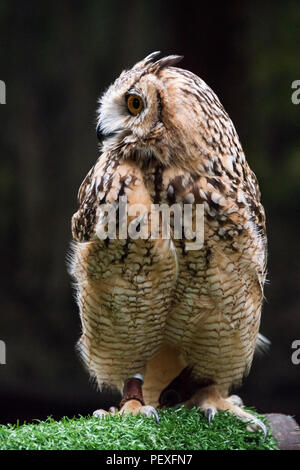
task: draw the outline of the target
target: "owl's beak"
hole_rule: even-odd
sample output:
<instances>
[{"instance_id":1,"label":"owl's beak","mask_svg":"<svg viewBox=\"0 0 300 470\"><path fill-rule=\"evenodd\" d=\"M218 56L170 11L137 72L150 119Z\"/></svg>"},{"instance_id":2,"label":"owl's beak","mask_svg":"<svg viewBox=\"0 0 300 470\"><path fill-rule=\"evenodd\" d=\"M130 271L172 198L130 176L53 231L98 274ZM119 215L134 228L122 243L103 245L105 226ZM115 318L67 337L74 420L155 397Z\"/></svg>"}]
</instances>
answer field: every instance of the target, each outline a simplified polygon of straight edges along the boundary
<instances>
[{"instance_id":1,"label":"owl's beak","mask_svg":"<svg viewBox=\"0 0 300 470\"><path fill-rule=\"evenodd\" d=\"M119 132L123 130L125 130L121 128L117 129L113 132L109 133L105 132L101 129L101 125L99 124L96 129L96 132L98 140L101 142L105 139L103 138L108 138L113 136L117 134Z\"/></svg>"}]
</instances>

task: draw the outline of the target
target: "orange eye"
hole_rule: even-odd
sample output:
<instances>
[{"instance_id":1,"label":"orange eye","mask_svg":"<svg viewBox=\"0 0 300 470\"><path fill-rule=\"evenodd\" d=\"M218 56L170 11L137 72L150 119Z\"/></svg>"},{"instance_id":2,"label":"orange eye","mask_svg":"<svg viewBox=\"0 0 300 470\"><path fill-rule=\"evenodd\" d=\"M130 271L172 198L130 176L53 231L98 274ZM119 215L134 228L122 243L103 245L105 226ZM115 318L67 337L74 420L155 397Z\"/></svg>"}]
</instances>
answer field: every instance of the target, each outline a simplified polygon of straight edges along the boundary
<instances>
[{"instance_id":1,"label":"orange eye","mask_svg":"<svg viewBox=\"0 0 300 470\"><path fill-rule=\"evenodd\" d=\"M135 116L140 113L140 112L143 108L143 102L140 96L139 96L135 94L131 94L127 96L127 106L130 113Z\"/></svg>"}]
</instances>

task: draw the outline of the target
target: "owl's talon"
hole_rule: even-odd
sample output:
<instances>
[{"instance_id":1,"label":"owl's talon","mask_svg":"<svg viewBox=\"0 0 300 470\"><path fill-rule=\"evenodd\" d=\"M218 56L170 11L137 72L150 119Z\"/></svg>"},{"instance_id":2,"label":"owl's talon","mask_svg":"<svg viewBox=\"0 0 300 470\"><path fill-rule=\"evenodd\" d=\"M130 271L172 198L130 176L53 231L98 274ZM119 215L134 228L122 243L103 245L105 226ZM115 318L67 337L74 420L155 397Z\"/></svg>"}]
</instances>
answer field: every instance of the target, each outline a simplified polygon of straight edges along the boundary
<instances>
[{"instance_id":1,"label":"owl's talon","mask_svg":"<svg viewBox=\"0 0 300 470\"><path fill-rule=\"evenodd\" d=\"M264 440L266 439L267 435L267 429L265 425L260 419L254 417L250 420L241 420L243 421L247 423L248 423L247 430L253 432L255 432L260 429L261 430L263 431L264 436Z\"/></svg>"},{"instance_id":2,"label":"owl's talon","mask_svg":"<svg viewBox=\"0 0 300 470\"><path fill-rule=\"evenodd\" d=\"M147 417L149 417L153 416L155 419L157 425L160 425L159 418L158 414L155 408L149 405L147 406L143 406L141 410L141 413Z\"/></svg>"},{"instance_id":3,"label":"owl's talon","mask_svg":"<svg viewBox=\"0 0 300 470\"><path fill-rule=\"evenodd\" d=\"M209 426L211 423L211 422L214 418L217 412L217 409L215 407L211 406L212 407L209 407L204 410L204 414L208 420Z\"/></svg>"},{"instance_id":4,"label":"owl's talon","mask_svg":"<svg viewBox=\"0 0 300 470\"><path fill-rule=\"evenodd\" d=\"M263 431L264 437L266 440L267 432L267 428L263 422L255 416L244 409L237 405L237 403L241 403L241 399L234 395L228 398L223 398L220 393L217 386L213 385L201 388L195 393L193 397L185 402L185 406L189 408L195 406L199 407L200 409L208 419L209 424L218 411L226 411L233 414L241 421L247 424L247 429L253 432L260 430Z\"/></svg>"}]
</instances>

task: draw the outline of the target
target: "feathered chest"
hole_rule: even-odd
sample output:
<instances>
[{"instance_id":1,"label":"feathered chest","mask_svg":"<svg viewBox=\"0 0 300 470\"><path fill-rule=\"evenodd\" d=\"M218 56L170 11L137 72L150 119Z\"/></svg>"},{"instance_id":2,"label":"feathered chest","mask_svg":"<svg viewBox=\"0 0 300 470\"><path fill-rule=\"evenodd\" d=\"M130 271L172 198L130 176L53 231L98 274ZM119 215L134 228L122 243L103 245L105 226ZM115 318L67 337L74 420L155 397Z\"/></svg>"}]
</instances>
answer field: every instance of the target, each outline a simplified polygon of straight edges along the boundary
<instances>
[{"instance_id":1,"label":"feathered chest","mask_svg":"<svg viewBox=\"0 0 300 470\"><path fill-rule=\"evenodd\" d=\"M246 231L264 235L265 229L264 210L249 183L245 180L242 185L224 177L191 172L175 168L164 168L158 164L140 166L135 162L129 160L122 162L103 154L85 178L79 190L79 209L74 215L72 221L73 236L78 242L100 239L134 239L179 238L191 238L187 235L189 228L195 235L195 230L204 230L205 237L212 232L215 239L233 239ZM157 223L157 213L161 214ZM153 229L154 219L156 219L156 225Z\"/></svg>"}]
</instances>

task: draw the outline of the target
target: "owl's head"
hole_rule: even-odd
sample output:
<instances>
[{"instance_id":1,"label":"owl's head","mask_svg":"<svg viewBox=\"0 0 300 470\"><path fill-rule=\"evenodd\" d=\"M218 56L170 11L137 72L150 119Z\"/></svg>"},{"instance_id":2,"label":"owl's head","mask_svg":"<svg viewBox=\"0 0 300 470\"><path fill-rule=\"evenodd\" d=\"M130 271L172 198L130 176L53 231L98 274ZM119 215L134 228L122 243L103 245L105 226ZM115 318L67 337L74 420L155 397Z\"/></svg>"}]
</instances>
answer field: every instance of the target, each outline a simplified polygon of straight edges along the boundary
<instances>
[{"instance_id":1,"label":"owl's head","mask_svg":"<svg viewBox=\"0 0 300 470\"><path fill-rule=\"evenodd\" d=\"M211 131L208 127L208 115L205 109L209 109L209 115L213 117L214 109L220 114L220 104L218 99L206 84L199 77L188 71L173 66L182 60L182 56L172 55L156 60L160 52L154 52L136 64L129 70L125 70L100 98L99 103L97 130L97 135L101 141L103 151L116 149L123 158L130 157L143 162L152 157L165 165L180 163L179 160L188 154L193 158L193 151L197 151L198 157L204 133L211 137Z\"/></svg>"}]
</instances>

